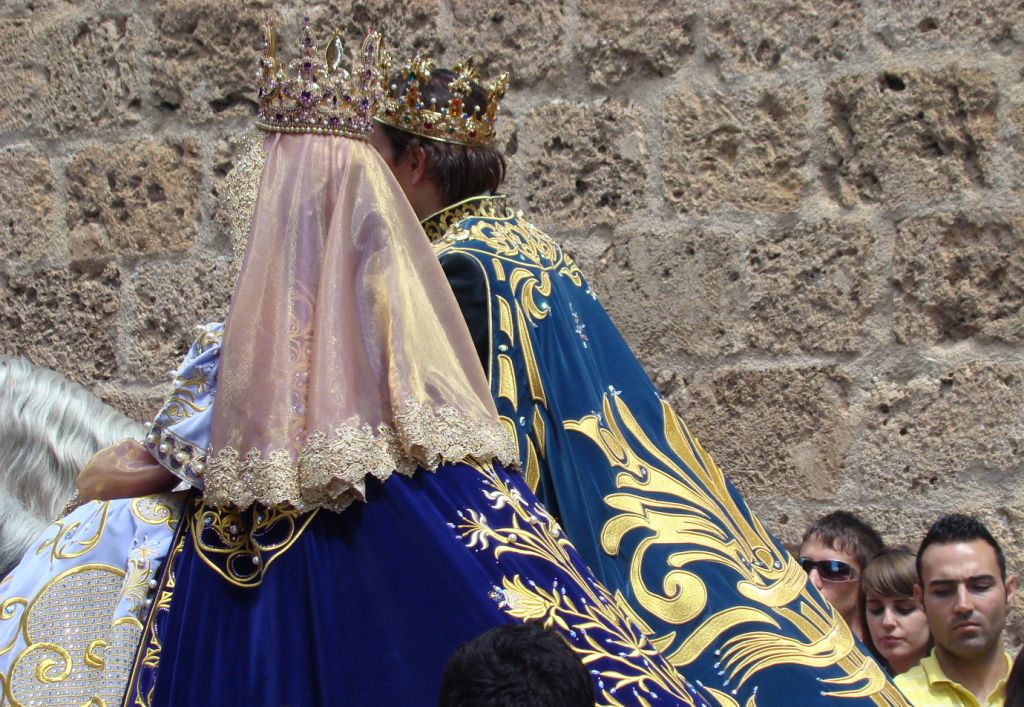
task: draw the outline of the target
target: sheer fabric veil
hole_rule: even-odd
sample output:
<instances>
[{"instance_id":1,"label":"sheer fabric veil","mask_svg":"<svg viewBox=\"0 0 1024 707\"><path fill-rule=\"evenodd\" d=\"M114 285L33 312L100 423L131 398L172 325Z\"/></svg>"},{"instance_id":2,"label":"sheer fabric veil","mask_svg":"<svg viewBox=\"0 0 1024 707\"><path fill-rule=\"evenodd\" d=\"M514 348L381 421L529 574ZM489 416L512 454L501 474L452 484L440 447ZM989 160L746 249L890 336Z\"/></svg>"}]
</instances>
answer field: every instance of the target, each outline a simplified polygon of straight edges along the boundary
<instances>
[{"instance_id":1,"label":"sheer fabric veil","mask_svg":"<svg viewBox=\"0 0 1024 707\"><path fill-rule=\"evenodd\" d=\"M363 496L367 474L385 480L394 470L404 474L469 457L517 465L516 443L502 427L460 311L423 230L390 171L369 144L359 140L303 134L270 133L264 142L267 155L254 210L247 250L226 323L205 480L205 500L214 506L287 503L303 511L323 507L337 511Z\"/></svg>"}]
</instances>

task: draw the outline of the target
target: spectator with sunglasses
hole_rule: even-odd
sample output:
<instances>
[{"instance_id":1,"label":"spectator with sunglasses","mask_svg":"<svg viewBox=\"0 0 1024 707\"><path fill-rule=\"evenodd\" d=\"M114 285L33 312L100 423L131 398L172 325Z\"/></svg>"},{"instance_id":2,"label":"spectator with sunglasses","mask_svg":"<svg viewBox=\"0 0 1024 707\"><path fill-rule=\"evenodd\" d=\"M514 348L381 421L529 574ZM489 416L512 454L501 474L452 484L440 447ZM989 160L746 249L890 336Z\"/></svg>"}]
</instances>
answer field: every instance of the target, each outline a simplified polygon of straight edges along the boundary
<instances>
[{"instance_id":1,"label":"spectator with sunglasses","mask_svg":"<svg viewBox=\"0 0 1024 707\"><path fill-rule=\"evenodd\" d=\"M834 511L819 519L807 529L801 542L798 562L808 574L813 584L832 605L845 621L854 635L863 640L866 634L860 576L868 561L880 552L884 546L881 536L869 525L852 513L845 511Z\"/></svg>"}]
</instances>

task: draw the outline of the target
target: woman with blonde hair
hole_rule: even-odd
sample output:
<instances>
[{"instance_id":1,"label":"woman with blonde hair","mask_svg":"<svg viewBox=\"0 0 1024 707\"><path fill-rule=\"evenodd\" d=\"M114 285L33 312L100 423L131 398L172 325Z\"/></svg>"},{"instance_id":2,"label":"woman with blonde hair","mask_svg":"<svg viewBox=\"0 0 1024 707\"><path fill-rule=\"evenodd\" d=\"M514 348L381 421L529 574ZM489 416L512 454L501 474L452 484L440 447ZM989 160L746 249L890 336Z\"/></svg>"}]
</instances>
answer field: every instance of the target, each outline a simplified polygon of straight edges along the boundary
<instances>
[{"instance_id":1,"label":"woman with blonde hair","mask_svg":"<svg viewBox=\"0 0 1024 707\"><path fill-rule=\"evenodd\" d=\"M927 618L914 597L913 588L917 581L915 554L904 545L884 550L868 563L862 574L862 587L866 610L865 617L868 630L868 644L874 654L886 667L891 675L897 675L911 669L926 655L931 644L931 638Z\"/></svg>"}]
</instances>

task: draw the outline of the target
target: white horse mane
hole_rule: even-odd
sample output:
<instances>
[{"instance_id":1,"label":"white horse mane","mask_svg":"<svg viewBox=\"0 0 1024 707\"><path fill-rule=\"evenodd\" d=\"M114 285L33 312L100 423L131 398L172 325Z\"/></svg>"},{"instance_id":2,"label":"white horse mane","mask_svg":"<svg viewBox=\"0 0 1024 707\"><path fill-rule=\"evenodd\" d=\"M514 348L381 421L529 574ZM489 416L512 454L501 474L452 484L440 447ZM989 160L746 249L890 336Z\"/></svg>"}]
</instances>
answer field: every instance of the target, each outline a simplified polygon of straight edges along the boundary
<instances>
[{"instance_id":1,"label":"white horse mane","mask_svg":"<svg viewBox=\"0 0 1024 707\"><path fill-rule=\"evenodd\" d=\"M34 539L56 516L74 492L74 482L82 466L95 452L124 438L140 438L144 431L140 425L106 404L83 387L48 369L34 366L25 359L0 357L0 578L16 564Z\"/></svg>"}]
</instances>

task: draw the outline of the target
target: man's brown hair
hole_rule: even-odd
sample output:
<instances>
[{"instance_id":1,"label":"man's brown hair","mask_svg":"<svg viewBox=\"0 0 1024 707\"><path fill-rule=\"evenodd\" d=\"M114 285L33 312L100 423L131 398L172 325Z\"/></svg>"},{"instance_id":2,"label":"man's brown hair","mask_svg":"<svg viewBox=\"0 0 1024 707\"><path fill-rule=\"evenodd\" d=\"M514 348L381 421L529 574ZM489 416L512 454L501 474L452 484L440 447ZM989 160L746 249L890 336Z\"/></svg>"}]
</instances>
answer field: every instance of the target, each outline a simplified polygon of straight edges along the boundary
<instances>
[{"instance_id":1,"label":"man's brown hair","mask_svg":"<svg viewBox=\"0 0 1024 707\"><path fill-rule=\"evenodd\" d=\"M496 192L505 178L506 164L503 154L493 145L475 146L448 143L423 137L380 123L392 148L394 160L398 162L407 150L422 146L427 156L430 176L437 184L445 204L450 205L481 194ZM447 106L451 96L447 87L456 77L452 71L445 69L433 69L428 80L420 83L421 101L429 105L433 98L439 108ZM477 106L483 113L487 106L488 93L476 82L471 82L471 92L464 99L464 110L472 115ZM404 94L407 82L404 77L394 77L390 83L398 87L399 95Z\"/></svg>"}]
</instances>

